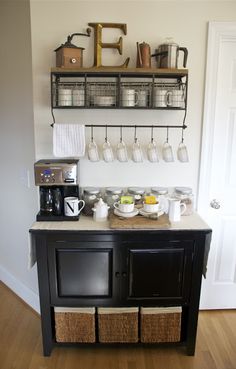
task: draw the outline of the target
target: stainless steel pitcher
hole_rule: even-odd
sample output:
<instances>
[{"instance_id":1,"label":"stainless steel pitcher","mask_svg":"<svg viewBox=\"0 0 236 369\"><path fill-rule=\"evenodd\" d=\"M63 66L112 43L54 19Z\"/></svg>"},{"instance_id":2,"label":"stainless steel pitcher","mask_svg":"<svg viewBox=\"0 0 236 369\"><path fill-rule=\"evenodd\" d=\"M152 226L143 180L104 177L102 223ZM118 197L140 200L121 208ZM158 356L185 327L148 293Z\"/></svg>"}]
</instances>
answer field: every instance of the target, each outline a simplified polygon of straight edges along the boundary
<instances>
[{"instance_id":1,"label":"stainless steel pitcher","mask_svg":"<svg viewBox=\"0 0 236 369\"><path fill-rule=\"evenodd\" d=\"M160 68L179 68L178 63L179 51L183 51L184 53L183 66L185 69L187 62L188 52L187 48L183 47L179 47L179 45L172 41L167 40L167 42L160 45L156 51L155 54L152 54L152 57L156 57L157 63L157 67Z\"/></svg>"}]
</instances>

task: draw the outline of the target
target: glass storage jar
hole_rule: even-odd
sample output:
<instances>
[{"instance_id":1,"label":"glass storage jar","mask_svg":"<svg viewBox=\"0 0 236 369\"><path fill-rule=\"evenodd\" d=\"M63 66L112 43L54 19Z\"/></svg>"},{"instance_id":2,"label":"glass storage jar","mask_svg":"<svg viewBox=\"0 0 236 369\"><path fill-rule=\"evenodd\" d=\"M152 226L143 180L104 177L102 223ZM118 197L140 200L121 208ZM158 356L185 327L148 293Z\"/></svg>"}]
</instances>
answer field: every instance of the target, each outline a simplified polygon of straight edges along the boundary
<instances>
[{"instance_id":1,"label":"glass storage jar","mask_svg":"<svg viewBox=\"0 0 236 369\"><path fill-rule=\"evenodd\" d=\"M169 207L168 192L168 188L164 187L152 187L151 190L151 195L155 196L157 200L160 204L161 208L163 208L164 211L167 215Z\"/></svg>"},{"instance_id":2,"label":"glass storage jar","mask_svg":"<svg viewBox=\"0 0 236 369\"><path fill-rule=\"evenodd\" d=\"M83 193L82 197L85 202L85 205L82 211L86 216L94 215L93 214L92 208L93 208L95 203L98 202L101 197L101 192L99 188L95 187L86 187L83 189Z\"/></svg>"},{"instance_id":3,"label":"glass storage jar","mask_svg":"<svg viewBox=\"0 0 236 369\"><path fill-rule=\"evenodd\" d=\"M112 209L114 208L113 204L116 202L120 201L120 198L124 193L123 189L119 187L107 187L105 190L104 198L104 202Z\"/></svg>"},{"instance_id":4,"label":"glass storage jar","mask_svg":"<svg viewBox=\"0 0 236 369\"><path fill-rule=\"evenodd\" d=\"M128 195L132 196L134 200L134 204L137 205L142 205L144 201L144 197L146 193L145 192L145 188L139 187L130 187L129 186L127 195Z\"/></svg>"},{"instance_id":5,"label":"glass storage jar","mask_svg":"<svg viewBox=\"0 0 236 369\"><path fill-rule=\"evenodd\" d=\"M192 188L188 187L175 187L174 191L173 196L178 199L181 200L181 203L185 203L186 207L186 209L183 213L182 215L190 215L193 213L194 209L194 196L192 192Z\"/></svg>"}]
</instances>

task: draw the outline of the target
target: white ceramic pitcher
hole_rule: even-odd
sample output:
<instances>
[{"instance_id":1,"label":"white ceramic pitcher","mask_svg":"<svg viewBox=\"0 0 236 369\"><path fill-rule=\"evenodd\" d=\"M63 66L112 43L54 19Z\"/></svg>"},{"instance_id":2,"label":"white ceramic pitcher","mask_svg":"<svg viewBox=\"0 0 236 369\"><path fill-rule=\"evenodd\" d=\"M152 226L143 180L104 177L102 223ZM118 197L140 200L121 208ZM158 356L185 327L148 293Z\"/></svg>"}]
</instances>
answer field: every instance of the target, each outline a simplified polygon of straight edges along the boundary
<instances>
[{"instance_id":1,"label":"white ceramic pitcher","mask_svg":"<svg viewBox=\"0 0 236 369\"><path fill-rule=\"evenodd\" d=\"M100 198L98 202L96 203L95 204L93 209L92 209L94 213L93 215L93 219L98 222L101 221L106 221L108 216L108 209L110 208L106 203L105 204L101 198Z\"/></svg>"},{"instance_id":2,"label":"white ceramic pitcher","mask_svg":"<svg viewBox=\"0 0 236 369\"><path fill-rule=\"evenodd\" d=\"M169 211L168 216L169 214L169 220L173 222L177 222L180 221L182 215L186 209L186 204L181 202L180 200L175 198L171 198L170 200L169 198Z\"/></svg>"}]
</instances>

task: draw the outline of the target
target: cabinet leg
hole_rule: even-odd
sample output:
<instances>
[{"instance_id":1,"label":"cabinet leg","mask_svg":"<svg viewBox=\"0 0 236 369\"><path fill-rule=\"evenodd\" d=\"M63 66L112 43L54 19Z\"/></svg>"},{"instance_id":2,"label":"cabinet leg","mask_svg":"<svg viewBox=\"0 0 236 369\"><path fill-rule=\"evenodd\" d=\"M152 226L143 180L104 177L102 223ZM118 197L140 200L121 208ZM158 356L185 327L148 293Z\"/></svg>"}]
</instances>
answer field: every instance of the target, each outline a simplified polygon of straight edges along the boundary
<instances>
[{"instance_id":1,"label":"cabinet leg","mask_svg":"<svg viewBox=\"0 0 236 369\"><path fill-rule=\"evenodd\" d=\"M194 356L195 352L195 341L194 344L192 343L189 344L187 343L186 351L188 356Z\"/></svg>"},{"instance_id":2,"label":"cabinet leg","mask_svg":"<svg viewBox=\"0 0 236 369\"><path fill-rule=\"evenodd\" d=\"M45 357L49 357L51 354L52 349L52 345L49 345L43 344L43 354Z\"/></svg>"}]
</instances>

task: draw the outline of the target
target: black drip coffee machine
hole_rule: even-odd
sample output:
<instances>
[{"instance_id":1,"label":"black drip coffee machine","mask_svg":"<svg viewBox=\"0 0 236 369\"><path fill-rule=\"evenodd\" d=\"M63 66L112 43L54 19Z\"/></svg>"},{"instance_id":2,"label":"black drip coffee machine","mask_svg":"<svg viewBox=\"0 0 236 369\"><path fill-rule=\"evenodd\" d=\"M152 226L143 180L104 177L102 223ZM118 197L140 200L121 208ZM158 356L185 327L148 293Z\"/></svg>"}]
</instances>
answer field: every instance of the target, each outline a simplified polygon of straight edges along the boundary
<instances>
[{"instance_id":1,"label":"black drip coffee machine","mask_svg":"<svg viewBox=\"0 0 236 369\"><path fill-rule=\"evenodd\" d=\"M41 160L34 163L35 181L36 186L39 186L40 196L40 210L36 218L37 221L52 221L67 220L71 221L78 220L80 216L71 216L69 217L64 215L64 197L79 197L78 172L78 160Z\"/></svg>"}]
</instances>

